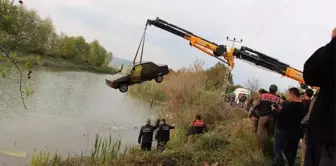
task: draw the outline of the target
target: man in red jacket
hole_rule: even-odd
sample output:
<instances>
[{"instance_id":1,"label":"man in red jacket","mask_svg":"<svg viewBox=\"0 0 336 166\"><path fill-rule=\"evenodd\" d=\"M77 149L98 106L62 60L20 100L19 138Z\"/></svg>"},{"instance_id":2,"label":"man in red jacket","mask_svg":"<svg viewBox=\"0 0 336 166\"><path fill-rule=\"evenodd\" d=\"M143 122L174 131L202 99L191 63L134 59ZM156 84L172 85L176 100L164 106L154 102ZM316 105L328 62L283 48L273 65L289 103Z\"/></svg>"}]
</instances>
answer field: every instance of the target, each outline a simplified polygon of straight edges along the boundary
<instances>
[{"instance_id":1,"label":"man in red jacket","mask_svg":"<svg viewBox=\"0 0 336 166\"><path fill-rule=\"evenodd\" d=\"M259 99L257 99L251 110L254 111L256 110L256 113L259 118L258 125L257 135L258 137L259 147L262 152L264 152L264 146L267 134L270 134L269 129L275 127L270 125L275 123L273 123L274 118L273 117L273 112L271 108L271 105L279 103L280 99L276 94L277 90L278 92L278 88L276 85L272 84L269 88L269 92L265 93L262 94Z\"/></svg>"},{"instance_id":2,"label":"man in red jacket","mask_svg":"<svg viewBox=\"0 0 336 166\"><path fill-rule=\"evenodd\" d=\"M204 121L200 119L202 118L201 117L200 115L196 115L195 119L189 127L189 130L187 132L188 139L188 143L189 145L192 141L192 135L194 135L203 134L203 133L208 131L207 127Z\"/></svg>"}]
</instances>

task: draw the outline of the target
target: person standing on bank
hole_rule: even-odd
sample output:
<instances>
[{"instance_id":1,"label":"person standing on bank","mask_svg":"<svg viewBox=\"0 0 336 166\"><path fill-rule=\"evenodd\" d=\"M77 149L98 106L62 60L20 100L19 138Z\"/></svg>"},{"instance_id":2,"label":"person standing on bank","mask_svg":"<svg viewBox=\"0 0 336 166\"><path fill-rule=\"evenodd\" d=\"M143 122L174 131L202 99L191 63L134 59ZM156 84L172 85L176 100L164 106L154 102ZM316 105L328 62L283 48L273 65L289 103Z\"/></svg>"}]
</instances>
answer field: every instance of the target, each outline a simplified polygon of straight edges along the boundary
<instances>
[{"instance_id":1,"label":"person standing on bank","mask_svg":"<svg viewBox=\"0 0 336 166\"><path fill-rule=\"evenodd\" d=\"M202 134L208 131L207 127L204 121L202 119L201 121L201 116L196 114L195 119L189 127L189 131L187 133L188 139L188 143L189 145L192 141L192 135L195 135Z\"/></svg>"},{"instance_id":2,"label":"person standing on bank","mask_svg":"<svg viewBox=\"0 0 336 166\"><path fill-rule=\"evenodd\" d=\"M300 129L301 125L301 121L305 115L305 110L304 105L301 101L300 96L300 92L296 87L288 89L288 102L284 103L282 107L278 110L273 104L272 106L272 110L275 111L276 120L274 140L274 147L275 159L273 165L275 166L279 166L284 164L284 156L285 156L289 166L293 166L294 164L298 148L299 141L301 138L301 133Z\"/></svg>"},{"instance_id":3,"label":"person standing on bank","mask_svg":"<svg viewBox=\"0 0 336 166\"><path fill-rule=\"evenodd\" d=\"M166 120L165 119L161 119L161 123L158 128L157 132L155 136L155 138L157 141L157 150L162 152L162 150L163 152L167 143L170 139L170 130L176 128L173 126L169 126L171 125L166 124Z\"/></svg>"},{"instance_id":4,"label":"person standing on bank","mask_svg":"<svg viewBox=\"0 0 336 166\"><path fill-rule=\"evenodd\" d=\"M336 82L335 84L336 48L336 28L334 28L331 37L331 41L324 46L316 50L304 64L303 77L306 84L313 86L320 87L317 98L311 111L307 126L307 134L308 140L305 158L305 166L336 166L335 134L336 127L335 120L336 116L335 103L335 90Z\"/></svg>"},{"instance_id":5,"label":"person standing on bank","mask_svg":"<svg viewBox=\"0 0 336 166\"><path fill-rule=\"evenodd\" d=\"M249 112L248 116L251 120L252 124L252 132L256 134L257 135L258 126L259 118L259 114L258 109L260 108L256 107L257 103L258 105L257 98L253 103L251 107L249 108ZM260 98L262 94L266 93L267 91L263 89L259 89L258 92L258 99ZM251 109L254 108L254 110Z\"/></svg>"},{"instance_id":6,"label":"person standing on bank","mask_svg":"<svg viewBox=\"0 0 336 166\"><path fill-rule=\"evenodd\" d=\"M299 165L304 166L305 159L305 155L307 147L309 140L307 134L307 126L309 119L311 111L315 103L319 88L316 88L316 90L315 94L314 94L312 99L311 99L307 114L305 116L301 122L301 125L303 129L303 139L302 143L303 142L301 150L301 164Z\"/></svg>"},{"instance_id":7,"label":"person standing on bank","mask_svg":"<svg viewBox=\"0 0 336 166\"><path fill-rule=\"evenodd\" d=\"M273 122L274 119L272 115L273 113L271 107L272 104L278 104L280 100L280 99L276 94L278 88L276 85L272 84L269 88L269 92L265 93L262 94L259 99L256 100L256 102L252 108L252 112L256 108L258 108L258 112L257 114L259 117L257 135L258 137L259 147L262 152L264 152L264 146L266 138L269 133L269 129L273 127L274 126L269 126L274 123Z\"/></svg>"},{"instance_id":8,"label":"person standing on bank","mask_svg":"<svg viewBox=\"0 0 336 166\"><path fill-rule=\"evenodd\" d=\"M159 125L160 119L157 119L155 126L151 125L151 121L149 118L146 122L146 125L145 125L141 127L138 139L138 143L140 144L141 150L146 151L150 151L152 146L153 136L153 131L157 129Z\"/></svg>"}]
</instances>

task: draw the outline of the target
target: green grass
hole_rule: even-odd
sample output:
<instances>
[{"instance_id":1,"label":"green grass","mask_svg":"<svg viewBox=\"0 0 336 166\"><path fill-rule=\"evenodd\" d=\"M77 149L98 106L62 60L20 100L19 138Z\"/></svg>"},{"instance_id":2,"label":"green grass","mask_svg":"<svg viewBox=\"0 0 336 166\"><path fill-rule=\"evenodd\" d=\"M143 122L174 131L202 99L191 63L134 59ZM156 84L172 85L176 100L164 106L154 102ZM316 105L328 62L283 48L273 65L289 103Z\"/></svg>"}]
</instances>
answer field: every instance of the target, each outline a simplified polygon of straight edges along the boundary
<instances>
[{"instance_id":1,"label":"green grass","mask_svg":"<svg viewBox=\"0 0 336 166\"><path fill-rule=\"evenodd\" d=\"M113 68L109 67L105 67L93 66L83 62L82 61L65 59L54 57L46 56L42 56L34 54L29 54L28 56L24 56L19 53L13 58L17 63L23 63L27 64L30 63L31 67L38 66L42 66L60 68L64 70L73 71L86 71L95 73L110 74L116 74L117 70ZM0 61L4 62L8 62L6 64L12 65L9 63L7 58L3 56L0 56Z\"/></svg>"},{"instance_id":2,"label":"green grass","mask_svg":"<svg viewBox=\"0 0 336 166\"><path fill-rule=\"evenodd\" d=\"M81 152L81 156L73 157L68 156L64 159L58 154L57 153L52 156L51 157L49 152L41 152L32 157L30 165L33 166L43 166L48 165L52 166L59 165L79 165L83 164L88 165L105 165L111 163L120 158L132 150L129 146L125 145L123 152L121 149L121 139L113 140L112 141L112 137L106 138L100 137L99 134L96 134L94 145L94 148L89 156L85 156Z\"/></svg>"}]
</instances>

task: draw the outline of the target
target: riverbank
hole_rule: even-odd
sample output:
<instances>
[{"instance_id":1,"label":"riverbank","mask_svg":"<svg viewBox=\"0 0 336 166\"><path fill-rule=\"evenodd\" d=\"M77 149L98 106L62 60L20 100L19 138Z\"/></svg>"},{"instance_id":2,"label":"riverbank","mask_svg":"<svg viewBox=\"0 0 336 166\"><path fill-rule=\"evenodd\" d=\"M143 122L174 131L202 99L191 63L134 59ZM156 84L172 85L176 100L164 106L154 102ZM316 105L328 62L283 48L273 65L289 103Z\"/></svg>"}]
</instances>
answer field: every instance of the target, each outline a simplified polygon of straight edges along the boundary
<instances>
[{"instance_id":1,"label":"riverbank","mask_svg":"<svg viewBox=\"0 0 336 166\"><path fill-rule=\"evenodd\" d=\"M90 156L83 156L67 159L63 158L63 163L67 165L128 165L140 166L146 165L150 166L155 165L175 165L184 166L195 165L207 165L254 166L270 166L271 154L265 156L258 150L256 138L251 131L251 126L246 112L240 109L230 108L227 103L219 99L220 93L216 91L205 90L206 78L202 70L192 68L179 72L173 72L164 77L164 81L160 84L150 82L137 85L130 87L129 93L150 100L159 101L155 103L162 103L162 110L158 113L161 118L165 117L169 124L173 124L177 127L172 133L171 140L169 141L165 153L160 153L155 151L144 153L139 151L137 147L129 146L127 151L122 151L118 142L114 142L108 138L104 140L103 138L97 137L95 143L95 147ZM187 145L187 138L185 134L186 129L193 119L196 114L200 114L208 126L209 132L203 135L193 137L193 143ZM33 166L41 163L40 159L48 158L41 154L32 159ZM59 157L49 157L51 165L62 161Z\"/></svg>"},{"instance_id":2,"label":"riverbank","mask_svg":"<svg viewBox=\"0 0 336 166\"><path fill-rule=\"evenodd\" d=\"M13 58L17 63L21 64L25 64L29 63L33 66L31 67L37 66L41 66L59 68L66 71L84 71L103 74L116 74L117 70L111 67L106 67L94 66L89 64L82 61L76 60L64 59L59 57L43 56L34 54L30 54L27 56L16 56ZM0 55L0 57L0 61L5 62L9 60L5 57ZM11 62L7 64L11 65Z\"/></svg>"}]
</instances>

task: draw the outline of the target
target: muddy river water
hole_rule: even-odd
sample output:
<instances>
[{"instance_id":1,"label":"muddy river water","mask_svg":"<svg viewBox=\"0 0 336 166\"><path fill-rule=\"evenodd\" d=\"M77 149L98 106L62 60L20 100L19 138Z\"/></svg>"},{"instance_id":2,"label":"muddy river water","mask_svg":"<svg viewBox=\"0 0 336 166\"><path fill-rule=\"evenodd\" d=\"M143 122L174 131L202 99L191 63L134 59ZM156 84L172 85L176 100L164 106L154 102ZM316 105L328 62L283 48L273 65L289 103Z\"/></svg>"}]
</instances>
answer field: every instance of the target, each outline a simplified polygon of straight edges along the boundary
<instances>
[{"instance_id":1,"label":"muddy river water","mask_svg":"<svg viewBox=\"0 0 336 166\"><path fill-rule=\"evenodd\" d=\"M7 78L0 80L0 165L26 165L29 163L31 156L41 151L57 152L66 155L78 155L83 151L89 151L93 146L95 134L98 132L103 136L107 136L111 135L115 138L121 138L123 144L136 144L139 127L144 123L145 119L150 117L154 119L154 110L150 109L150 105L131 96L110 88L105 85L105 78L109 78L113 79L113 75L98 74L83 72L74 72L62 71L52 68L39 67L33 70L32 77L30 80L24 79L24 87L27 87L34 92L25 99L27 110L24 109L20 96L19 87L18 74L14 73L10 73ZM14 156L25 153L27 154L26 158Z\"/></svg>"}]
</instances>

